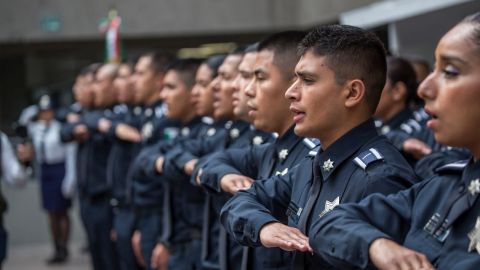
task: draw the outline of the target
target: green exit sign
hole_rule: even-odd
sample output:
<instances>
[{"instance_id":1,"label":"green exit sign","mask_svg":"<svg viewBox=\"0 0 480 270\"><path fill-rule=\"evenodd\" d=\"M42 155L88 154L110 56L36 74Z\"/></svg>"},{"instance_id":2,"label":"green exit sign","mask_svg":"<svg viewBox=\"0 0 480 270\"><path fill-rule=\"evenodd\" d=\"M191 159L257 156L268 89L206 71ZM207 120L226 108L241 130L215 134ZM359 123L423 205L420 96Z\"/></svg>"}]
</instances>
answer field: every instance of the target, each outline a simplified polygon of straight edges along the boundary
<instances>
[{"instance_id":1,"label":"green exit sign","mask_svg":"<svg viewBox=\"0 0 480 270\"><path fill-rule=\"evenodd\" d=\"M41 28L43 32L53 33L59 31L61 27L61 22L59 17L57 16L44 16L41 20Z\"/></svg>"}]
</instances>

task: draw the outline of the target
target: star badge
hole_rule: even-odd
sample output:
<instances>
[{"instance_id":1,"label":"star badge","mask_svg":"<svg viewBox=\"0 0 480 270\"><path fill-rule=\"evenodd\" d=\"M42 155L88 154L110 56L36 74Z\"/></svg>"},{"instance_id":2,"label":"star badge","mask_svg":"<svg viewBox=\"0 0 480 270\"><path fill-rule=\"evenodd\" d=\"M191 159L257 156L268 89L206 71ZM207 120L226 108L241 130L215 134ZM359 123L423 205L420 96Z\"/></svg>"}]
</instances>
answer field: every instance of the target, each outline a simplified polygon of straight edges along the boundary
<instances>
[{"instance_id":1,"label":"star badge","mask_svg":"<svg viewBox=\"0 0 480 270\"><path fill-rule=\"evenodd\" d=\"M263 138L260 136L255 136L253 139L253 144L255 145L259 145L263 143Z\"/></svg>"},{"instance_id":2,"label":"star badge","mask_svg":"<svg viewBox=\"0 0 480 270\"><path fill-rule=\"evenodd\" d=\"M334 162L329 159L327 160L323 163L323 170L327 172L334 168Z\"/></svg>"},{"instance_id":3,"label":"star badge","mask_svg":"<svg viewBox=\"0 0 480 270\"><path fill-rule=\"evenodd\" d=\"M470 243L468 248L468 252L470 252L476 249L476 250L480 255L480 217L477 217L476 223L474 229L469 233L468 234L468 238L470 239Z\"/></svg>"},{"instance_id":4,"label":"star badge","mask_svg":"<svg viewBox=\"0 0 480 270\"><path fill-rule=\"evenodd\" d=\"M188 136L190 132L190 129L187 127L183 127L185 128L182 128L181 132L182 136Z\"/></svg>"},{"instance_id":5,"label":"star badge","mask_svg":"<svg viewBox=\"0 0 480 270\"><path fill-rule=\"evenodd\" d=\"M233 140L234 139L238 137L240 133L238 129L236 128L234 128L230 130L230 136Z\"/></svg>"},{"instance_id":6,"label":"star badge","mask_svg":"<svg viewBox=\"0 0 480 270\"><path fill-rule=\"evenodd\" d=\"M289 153L288 154L288 149L282 149L278 154L279 158L283 160L285 160L287 157Z\"/></svg>"},{"instance_id":7,"label":"star badge","mask_svg":"<svg viewBox=\"0 0 480 270\"><path fill-rule=\"evenodd\" d=\"M381 134L385 135L386 134L390 132L391 130L391 128L390 127L386 125L387 126L383 126L381 129Z\"/></svg>"},{"instance_id":8,"label":"star badge","mask_svg":"<svg viewBox=\"0 0 480 270\"><path fill-rule=\"evenodd\" d=\"M212 136L216 133L216 129L214 128L209 128L207 132L207 136Z\"/></svg>"},{"instance_id":9,"label":"star badge","mask_svg":"<svg viewBox=\"0 0 480 270\"><path fill-rule=\"evenodd\" d=\"M475 195L480 193L480 179L476 179L471 181L469 186L468 189L471 194L471 195Z\"/></svg>"},{"instance_id":10,"label":"star badge","mask_svg":"<svg viewBox=\"0 0 480 270\"><path fill-rule=\"evenodd\" d=\"M320 217L324 216L326 214L335 208L335 207L339 205L339 196L337 196L334 200L330 202L331 201L326 200L325 204L325 208L324 209L320 215Z\"/></svg>"}]
</instances>

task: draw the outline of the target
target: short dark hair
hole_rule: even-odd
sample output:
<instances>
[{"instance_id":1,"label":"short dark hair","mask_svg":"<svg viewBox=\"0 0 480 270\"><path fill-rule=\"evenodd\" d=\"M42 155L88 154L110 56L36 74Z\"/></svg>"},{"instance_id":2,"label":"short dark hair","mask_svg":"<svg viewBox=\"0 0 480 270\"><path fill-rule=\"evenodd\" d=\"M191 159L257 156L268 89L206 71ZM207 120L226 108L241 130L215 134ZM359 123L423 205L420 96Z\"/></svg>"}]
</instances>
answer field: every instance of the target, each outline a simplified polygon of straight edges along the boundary
<instances>
[{"instance_id":1,"label":"short dark hair","mask_svg":"<svg viewBox=\"0 0 480 270\"><path fill-rule=\"evenodd\" d=\"M387 59L387 78L391 81L392 85L398 82L403 82L407 89L406 104L409 104L413 100L416 95L416 91L418 86L416 79L416 75L415 71L409 61L399 57L389 56Z\"/></svg>"},{"instance_id":2,"label":"short dark hair","mask_svg":"<svg viewBox=\"0 0 480 270\"><path fill-rule=\"evenodd\" d=\"M210 69L212 72L212 78L215 78L218 74L218 69L220 66L224 61L226 57L226 55L224 54L219 54L221 55L217 55L211 56L203 62L210 68Z\"/></svg>"},{"instance_id":3,"label":"short dark hair","mask_svg":"<svg viewBox=\"0 0 480 270\"><path fill-rule=\"evenodd\" d=\"M100 63L93 63L81 69L79 76L82 76L91 75L95 76L97 72L102 66L102 64Z\"/></svg>"},{"instance_id":4,"label":"short dark hair","mask_svg":"<svg viewBox=\"0 0 480 270\"><path fill-rule=\"evenodd\" d=\"M383 44L375 34L366 30L357 27L345 25L330 25L326 26L319 26L310 31L302 41L299 46L299 54L303 55L311 50L316 55L325 57L327 65L334 71L336 82L342 84L351 79L359 79L364 82L366 90L366 100L373 113L376 109L386 80L386 52Z\"/></svg>"},{"instance_id":5,"label":"short dark hair","mask_svg":"<svg viewBox=\"0 0 480 270\"><path fill-rule=\"evenodd\" d=\"M245 53L245 51L247 47L247 45L240 45L238 46L229 53L229 55L236 55L243 56Z\"/></svg>"},{"instance_id":6,"label":"short dark hair","mask_svg":"<svg viewBox=\"0 0 480 270\"><path fill-rule=\"evenodd\" d=\"M297 53L297 49L298 45L306 35L306 32L300 31L285 31L283 32L279 32L267 37L258 44L258 52L265 50L269 50L273 51L274 56L273 64L280 68L286 79L289 80L295 76L294 70L297 63L300 57Z\"/></svg>"},{"instance_id":7,"label":"short dark hair","mask_svg":"<svg viewBox=\"0 0 480 270\"><path fill-rule=\"evenodd\" d=\"M167 69L176 59L175 55L170 52L162 50L156 50L158 51L153 51L146 53L141 56L144 56L149 57L151 61L150 66L155 74L164 73L166 73Z\"/></svg>"},{"instance_id":8,"label":"short dark hair","mask_svg":"<svg viewBox=\"0 0 480 270\"><path fill-rule=\"evenodd\" d=\"M257 52L258 50L259 43L257 42L252 44L251 44L247 46L245 50L245 54L248 53Z\"/></svg>"},{"instance_id":9,"label":"short dark hair","mask_svg":"<svg viewBox=\"0 0 480 270\"><path fill-rule=\"evenodd\" d=\"M173 62L167 67L165 72L171 71L175 71L179 74L181 79L185 84L188 88L192 88L195 83L195 79L196 73L198 68L202 62L202 59L192 58L186 58L182 59L177 59L177 60Z\"/></svg>"}]
</instances>

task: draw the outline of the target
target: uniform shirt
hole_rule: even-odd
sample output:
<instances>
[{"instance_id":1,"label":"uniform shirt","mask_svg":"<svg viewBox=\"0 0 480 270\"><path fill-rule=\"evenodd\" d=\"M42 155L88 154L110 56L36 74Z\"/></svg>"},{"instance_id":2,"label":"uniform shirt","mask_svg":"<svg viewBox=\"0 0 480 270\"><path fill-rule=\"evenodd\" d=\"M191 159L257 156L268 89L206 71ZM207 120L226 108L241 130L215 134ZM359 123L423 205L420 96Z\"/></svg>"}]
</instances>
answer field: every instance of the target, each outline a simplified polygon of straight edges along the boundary
<instances>
[{"instance_id":1,"label":"uniform shirt","mask_svg":"<svg viewBox=\"0 0 480 270\"><path fill-rule=\"evenodd\" d=\"M138 195L138 186L133 182L149 183L151 179L146 176L142 173L144 156L148 148L160 143L166 143L172 140L178 132L178 122L169 119L164 115L165 107L163 102L159 101L147 106L137 106L131 107L123 117L117 117L112 120L112 124L108 133L113 140L113 144L112 151L109 157L109 180L112 186L112 197L111 204L114 206L126 206L131 204L135 195ZM141 140L139 143L132 143L121 140L116 137L115 133L116 127L121 124L126 124L135 128L140 132Z\"/></svg>"},{"instance_id":2,"label":"uniform shirt","mask_svg":"<svg viewBox=\"0 0 480 270\"><path fill-rule=\"evenodd\" d=\"M460 160L468 160L471 156L471 152L463 148L453 148L449 147L442 151L435 152L428 155L419 160L415 165L415 172L421 179L425 179L429 178L434 175L437 169L443 166L454 162Z\"/></svg>"},{"instance_id":3,"label":"uniform shirt","mask_svg":"<svg viewBox=\"0 0 480 270\"><path fill-rule=\"evenodd\" d=\"M430 117L424 110L423 108L413 112L411 117L402 123L399 128L385 134L390 141L396 146L398 150L402 151L404 142L410 138L415 138L420 140L427 144L433 151L440 151L446 148L446 146L440 144L435 140L433 132L427 128L426 124Z\"/></svg>"},{"instance_id":4,"label":"uniform shirt","mask_svg":"<svg viewBox=\"0 0 480 270\"><path fill-rule=\"evenodd\" d=\"M208 155L217 151L227 148L239 148L248 146L252 140L251 137L253 132L248 123L241 121L221 121L216 128L214 135L193 140L185 141L165 156L164 171L165 179L170 182L172 203L166 211L171 211L170 225L164 227L171 227L172 231L168 241L174 245L179 243L191 241L193 239L199 239L201 235L202 225L202 214L205 206L205 194L201 188L190 183L190 176L184 175L183 170L184 166L188 161L199 158L198 164L204 164L209 159Z\"/></svg>"},{"instance_id":5,"label":"uniform shirt","mask_svg":"<svg viewBox=\"0 0 480 270\"><path fill-rule=\"evenodd\" d=\"M373 121L368 120L346 133L324 151L320 151L315 155L311 155L286 174L260 181L255 181L250 190L238 192L222 209L221 220L224 225L237 241L245 245L256 246L261 245L259 235L261 229L265 224L280 221L272 215L272 211L285 211L288 217L288 225L298 228L307 235L310 235L309 226L311 221L319 218L340 203L355 202L372 193L378 192L388 194L408 187L416 181L415 176L411 168L398 151L383 137L377 135ZM319 256L315 256L295 253L295 269L316 267L316 269L326 266Z\"/></svg>"},{"instance_id":6,"label":"uniform shirt","mask_svg":"<svg viewBox=\"0 0 480 270\"><path fill-rule=\"evenodd\" d=\"M163 153L165 153L173 147L179 142L188 138L196 138L201 134L203 134L206 127L202 121L201 117L196 117L183 126L179 127L180 131L179 135L170 141L164 140L159 141L155 144L143 147L141 151L136 157L131 169L129 173L131 177L131 190L132 202L135 208L152 208L150 207L161 208L163 204L164 184L160 177L163 176L156 173L155 164L156 159Z\"/></svg>"},{"instance_id":7,"label":"uniform shirt","mask_svg":"<svg viewBox=\"0 0 480 270\"><path fill-rule=\"evenodd\" d=\"M144 111L141 106L122 106L117 109L114 116L109 119L112 123L108 133L111 138L112 146L108 159L107 166L107 182L112 186L112 194L111 205L115 207L118 206L125 206L128 204L127 199L127 177L130 166L138 151L139 148L137 143L123 140L116 136L116 129L121 124L125 124L138 130L141 125Z\"/></svg>"},{"instance_id":8,"label":"uniform shirt","mask_svg":"<svg viewBox=\"0 0 480 270\"><path fill-rule=\"evenodd\" d=\"M480 162L471 160L467 163L456 163L444 166L438 170L438 174L416 185L409 189L390 196L374 195L357 204L350 204L342 206L326 216L313 226L311 244L315 251L323 256L339 269L367 268L369 263L369 246L376 239L381 237L391 239L404 246L424 254L436 269L454 269L471 270L478 269L480 264L480 201L478 197L480 193Z\"/></svg>"},{"instance_id":9,"label":"uniform shirt","mask_svg":"<svg viewBox=\"0 0 480 270\"><path fill-rule=\"evenodd\" d=\"M67 149L67 145L62 142L60 136L60 132L62 127L61 123L56 120L53 120L48 123L44 121L39 121L33 122L28 125L29 136L32 138L33 146L34 146L36 159L39 164L56 164L65 162Z\"/></svg>"},{"instance_id":10,"label":"uniform shirt","mask_svg":"<svg viewBox=\"0 0 480 270\"><path fill-rule=\"evenodd\" d=\"M204 168L201 179L203 187L211 193L216 194L221 194L220 179L227 174L238 174L247 176L256 179L265 179L274 175L282 175L287 173L289 169L301 161L309 152L314 150L319 145L317 140L306 139L296 136L294 132L294 125L281 137L277 137L273 142L261 145L255 145L245 149L232 149L218 154L211 158ZM247 248L243 252L242 269L279 269L288 265L291 260L291 254L280 249L269 249L262 247L257 247L254 251ZM287 218L284 211L279 211L272 214L283 223L287 224ZM220 211L225 201L222 204L217 206L215 210L214 217L217 222ZM214 253L216 247L212 244L209 250L204 252ZM215 257L205 253L204 257ZM211 224L207 224L207 228L211 228Z\"/></svg>"},{"instance_id":11,"label":"uniform shirt","mask_svg":"<svg viewBox=\"0 0 480 270\"><path fill-rule=\"evenodd\" d=\"M111 117L113 113L111 108L98 109L87 111L83 111L79 121L75 123L67 123L62 126L61 135L63 141L74 141L74 130L76 126L83 124L87 126L89 134L88 140L82 142L78 142L77 147L77 163L76 167L77 173L77 186L81 196L90 198L106 196L110 191L110 187L107 181L106 172L107 162L111 147L111 142L107 136L97 130L98 122L101 118L107 118Z\"/></svg>"},{"instance_id":12,"label":"uniform shirt","mask_svg":"<svg viewBox=\"0 0 480 270\"><path fill-rule=\"evenodd\" d=\"M377 127L377 131L381 134L384 135L389 133L392 131L399 129L402 124L406 122L411 118L412 118L413 114L411 110L407 108L405 108L392 117L391 119L385 122L384 122L379 119L375 120L375 126Z\"/></svg>"}]
</instances>

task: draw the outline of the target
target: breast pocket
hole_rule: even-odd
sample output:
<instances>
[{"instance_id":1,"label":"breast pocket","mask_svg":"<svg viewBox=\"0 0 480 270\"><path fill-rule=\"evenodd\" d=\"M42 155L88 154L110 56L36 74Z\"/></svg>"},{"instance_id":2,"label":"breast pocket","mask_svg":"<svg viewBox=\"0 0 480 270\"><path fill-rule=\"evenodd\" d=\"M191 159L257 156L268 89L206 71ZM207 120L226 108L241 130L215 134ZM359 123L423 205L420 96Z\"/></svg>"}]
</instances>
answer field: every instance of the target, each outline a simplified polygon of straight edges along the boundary
<instances>
[{"instance_id":1,"label":"breast pocket","mask_svg":"<svg viewBox=\"0 0 480 270\"><path fill-rule=\"evenodd\" d=\"M440 251L442 247L442 243L441 243L431 235L422 229L417 229L413 233L409 233L406 238L404 244L405 247L415 250L426 255L430 262L434 262L439 257Z\"/></svg>"},{"instance_id":2,"label":"breast pocket","mask_svg":"<svg viewBox=\"0 0 480 270\"><path fill-rule=\"evenodd\" d=\"M301 213L303 209L297 205L294 201L290 201L290 202L287 209L286 214L288 218L289 224L294 225L298 225L299 218Z\"/></svg>"}]
</instances>

